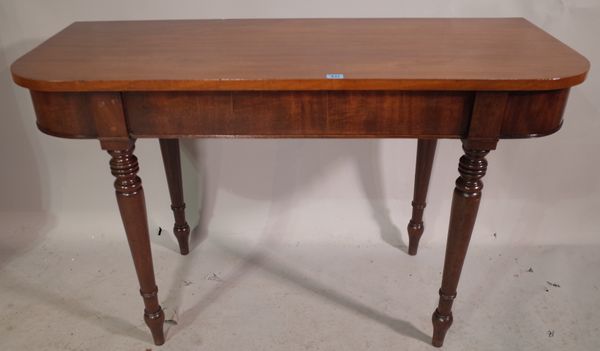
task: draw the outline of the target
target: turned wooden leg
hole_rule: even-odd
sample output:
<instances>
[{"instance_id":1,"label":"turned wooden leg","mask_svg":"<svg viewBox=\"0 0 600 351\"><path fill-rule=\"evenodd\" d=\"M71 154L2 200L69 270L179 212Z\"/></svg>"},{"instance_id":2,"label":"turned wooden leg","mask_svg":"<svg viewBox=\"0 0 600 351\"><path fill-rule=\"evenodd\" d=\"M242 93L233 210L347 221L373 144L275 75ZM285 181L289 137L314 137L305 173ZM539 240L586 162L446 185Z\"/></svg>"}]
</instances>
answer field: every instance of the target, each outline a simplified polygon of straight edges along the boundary
<instances>
[{"instance_id":1,"label":"turned wooden leg","mask_svg":"<svg viewBox=\"0 0 600 351\"><path fill-rule=\"evenodd\" d=\"M116 178L114 184L118 204L134 263L140 286L140 291L145 305L144 316L145 321L150 329L156 345L162 345L165 341L163 331L164 314L158 301L157 293L158 289L155 281L148 228L144 196L141 180L137 175L139 169L137 159L133 154L134 146L134 141L127 142L113 142L108 146L102 145L111 156L110 164L111 172Z\"/></svg>"},{"instance_id":2,"label":"turned wooden leg","mask_svg":"<svg viewBox=\"0 0 600 351\"><path fill-rule=\"evenodd\" d=\"M424 231L423 214L426 204L426 199L429 183L437 142L436 138L432 140L420 139L418 141L416 163L415 173L414 194L412 204L412 216L408 224L407 229L409 237L409 246L408 251L409 255L416 255L418 248L419 241Z\"/></svg>"},{"instance_id":3,"label":"turned wooden leg","mask_svg":"<svg viewBox=\"0 0 600 351\"><path fill-rule=\"evenodd\" d=\"M185 204L183 198L183 193L180 154L179 139L161 139L159 140L171 201L171 208L173 212L175 222L173 230L179 244L181 254L186 256L189 252L189 240L190 228L185 217Z\"/></svg>"},{"instance_id":4,"label":"turned wooden leg","mask_svg":"<svg viewBox=\"0 0 600 351\"><path fill-rule=\"evenodd\" d=\"M485 158L489 150L470 149L463 141L464 154L460 159L458 168L460 175L456 181L456 185L453 196L446 250L442 282L439 292L440 297L438 306L432 316L433 326L433 333L432 344L437 347L441 347L447 331L453 322L451 307L457 291L457 287L479 206L483 184L481 178L486 174L487 162Z\"/></svg>"}]
</instances>

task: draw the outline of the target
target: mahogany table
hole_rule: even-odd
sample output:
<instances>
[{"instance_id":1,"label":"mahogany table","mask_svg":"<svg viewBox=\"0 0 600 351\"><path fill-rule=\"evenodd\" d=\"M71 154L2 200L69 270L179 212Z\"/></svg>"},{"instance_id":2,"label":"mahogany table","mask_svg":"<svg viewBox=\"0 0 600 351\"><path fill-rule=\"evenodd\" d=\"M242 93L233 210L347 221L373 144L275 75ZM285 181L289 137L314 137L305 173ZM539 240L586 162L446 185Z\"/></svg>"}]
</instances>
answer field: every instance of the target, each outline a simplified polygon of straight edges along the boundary
<instances>
[{"instance_id":1,"label":"mahogany table","mask_svg":"<svg viewBox=\"0 0 600 351\"><path fill-rule=\"evenodd\" d=\"M437 138L461 139L464 151L458 166L459 175L454 190L439 303L433 315L433 346L441 346L453 319L451 309L479 205L489 150L495 150L498 140L550 135L560 129L570 87L583 82L590 65L584 57L524 19L298 19L75 22L16 61L11 68L14 82L30 90L39 130L58 137L99 139L101 148L109 152L117 200L145 304L144 317L157 346L164 343L163 327L164 315L159 304L153 268L143 190L133 149L136 138L159 138L175 220L174 231L182 254L188 254L189 227L185 220L178 137L418 138L418 145L412 217L408 225L409 253L414 256L424 228L422 218Z\"/></svg>"}]
</instances>

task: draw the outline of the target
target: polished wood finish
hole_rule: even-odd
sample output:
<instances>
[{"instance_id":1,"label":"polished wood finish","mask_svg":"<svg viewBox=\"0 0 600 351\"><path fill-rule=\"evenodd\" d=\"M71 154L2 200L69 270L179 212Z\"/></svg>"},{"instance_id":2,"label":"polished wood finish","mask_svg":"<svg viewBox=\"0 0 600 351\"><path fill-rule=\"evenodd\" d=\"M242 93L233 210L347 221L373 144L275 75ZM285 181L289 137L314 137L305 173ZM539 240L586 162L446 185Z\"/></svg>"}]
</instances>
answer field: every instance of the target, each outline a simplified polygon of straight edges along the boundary
<instances>
[{"instance_id":1,"label":"polished wood finish","mask_svg":"<svg viewBox=\"0 0 600 351\"><path fill-rule=\"evenodd\" d=\"M415 173L414 194L412 204L412 216L408 224L407 229L409 236L409 244L408 251L409 255L416 255L418 248L419 241L422 235L424 230L423 213L426 206L426 200L431 172L437 144L437 140L418 139Z\"/></svg>"},{"instance_id":2,"label":"polished wood finish","mask_svg":"<svg viewBox=\"0 0 600 351\"><path fill-rule=\"evenodd\" d=\"M74 23L14 63L11 69L14 81L30 90L47 91L159 91L320 90L517 90L546 90L563 89L582 82L590 65L585 58L523 18L497 18L437 19L416 18L412 19L284 19L82 22ZM343 74L345 79L327 79L326 74Z\"/></svg>"},{"instance_id":3,"label":"polished wood finish","mask_svg":"<svg viewBox=\"0 0 600 351\"><path fill-rule=\"evenodd\" d=\"M151 255L143 192L133 149L134 138L159 138L161 146L181 253L187 253L189 227L185 221L178 137L278 137L363 138L402 137L419 139L413 213L409 226L409 254L415 254L423 228L423 211L437 138L461 139L464 149L453 199L439 305L433 315L434 333L432 343L440 347L452 320L452 306L481 197L482 179L487 167L485 156L502 139L543 136L556 132L561 126L570 88L585 79L590 63L582 56L524 19L321 19L76 22L16 61L11 68L14 82L30 90L39 130L58 137L98 139L110 154L118 202L145 303L145 319L157 344L165 342L162 327L164 316L158 300ZM327 74L343 74L342 79L327 79Z\"/></svg>"},{"instance_id":4,"label":"polished wood finish","mask_svg":"<svg viewBox=\"0 0 600 351\"><path fill-rule=\"evenodd\" d=\"M485 158L489 150L470 149L466 142L463 146L465 154L459 160L459 177L456 182L452 203L441 290L439 292L440 297L438 306L432 317L434 331L431 344L437 347L442 346L447 331L453 322L453 318L451 309L453 301L456 296L458 283L477 214L481 197L481 190L483 186L481 179L485 174L487 169L487 162Z\"/></svg>"},{"instance_id":5,"label":"polished wood finish","mask_svg":"<svg viewBox=\"0 0 600 351\"><path fill-rule=\"evenodd\" d=\"M179 245L181 254L186 256L189 252L189 240L190 228L186 220L185 213L186 206L184 202L181 167L179 141L178 139L159 139L160 146L168 185L171 202L171 208L173 212L175 221L173 230Z\"/></svg>"},{"instance_id":6,"label":"polished wood finish","mask_svg":"<svg viewBox=\"0 0 600 351\"><path fill-rule=\"evenodd\" d=\"M35 91L31 91L30 93L37 118L37 127L46 134L64 138L90 139L99 137L92 114L92 105L91 98L94 94L80 93L48 93Z\"/></svg>"},{"instance_id":7,"label":"polished wood finish","mask_svg":"<svg viewBox=\"0 0 600 351\"><path fill-rule=\"evenodd\" d=\"M473 95L448 92L235 92L222 92L200 93L196 92L156 93L139 93L125 93L124 98L131 134L137 137L154 137L160 130L160 135L177 137L202 136L304 137L363 137L367 136L382 137L410 137L426 135L437 137L459 137L467 131ZM432 104L433 99L438 103Z\"/></svg>"},{"instance_id":8,"label":"polished wood finish","mask_svg":"<svg viewBox=\"0 0 600 351\"><path fill-rule=\"evenodd\" d=\"M481 180L487 171L487 161L485 157L490 151L496 148L502 123L508 100L508 94L504 92L477 92L475 98L469 129L467 137L462 140L464 155L460 158L458 169L460 175L456 181L452 202L450 217L442 283L439 293L440 297L439 304L432 316L433 328L432 346L442 347L447 332L453 321L451 307L456 296L458 283L475 222L480 201L483 184Z\"/></svg>"},{"instance_id":9,"label":"polished wood finish","mask_svg":"<svg viewBox=\"0 0 600 351\"><path fill-rule=\"evenodd\" d=\"M420 137L457 139L466 137L476 93L471 92L353 92L224 92L124 93L122 99L129 134L138 138L151 137L317 137L353 138L360 137ZM515 138L538 137L554 133L560 129L569 89L556 91L514 92L508 94L499 138ZM39 129L49 135L68 138L99 138L101 134L97 129L92 113L94 96L101 93L64 93L31 91Z\"/></svg>"},{"instance_id":10,"label":"polished wood finish","mask_svg":"<svg viewBox=\"0 0 600 351\"><path fill-rule=\"evenodd\" d=\"M134 263L140 286L140 294L142 295L145 307L144 314L144 320L150 329L156 345L162 345L165 340L163 330L164 314L158 301L158 288L155 281L148 228L144 195L141 180L137 175L139 168L137 158L133 153L135 141L131 140L126 142L110 143L103 143L102 147L111 155L110 166L111 172L116 178L114 184L117 200Z\"/></svg>"},{"instance_id":11,"label":"polished wood finish","mask_svg":"<svg viewBox=\"0 0 600 351\"><path fill-rule=\"evenodd\" d=\"M508 94L507 101L502 119L502 126L500 132L500 138L512 138L535 137L549 135L559 130L562 125L563 115L569 94L569 89L540 92L535 93L527 92L512 92Z\"/></svg>"}]
</instances>

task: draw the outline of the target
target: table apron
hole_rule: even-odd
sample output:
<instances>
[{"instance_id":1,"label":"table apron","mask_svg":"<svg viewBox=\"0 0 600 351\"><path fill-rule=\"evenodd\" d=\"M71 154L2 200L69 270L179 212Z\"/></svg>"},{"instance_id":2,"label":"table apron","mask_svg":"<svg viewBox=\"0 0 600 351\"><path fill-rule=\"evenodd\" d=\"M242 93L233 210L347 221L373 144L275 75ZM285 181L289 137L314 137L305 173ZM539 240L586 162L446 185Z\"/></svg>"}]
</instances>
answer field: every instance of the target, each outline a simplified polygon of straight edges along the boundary
<instances>
[{"instance_id":1,"label":"table apron","mask_svg":"<svg viewBox=\"0 0 600 351\"><path fill-rule=\"evenodd\" d=\"M94 118L101 103L120 101L124 115L123 123L128 135L135 138L166 137L288 137L344 138L385 137L420 138L468 138L475 98L479 92L357 91L274 91L194 92L81 92L43 92L31 91L39 129L48 134L68 138L106 138ZM569 89L551 91L509 92L499 108L504 109L498 138L521 138L551 134L560 128Z\"/></svg>"},{"instance_id":2,"label":"table apron","mask_svg":"<svg viewBox=\"0 0 600 351\"><path fill-rule=\"evenodd\" d=\"M467 131L473 98L473 93L440 92L436 93L402 92L312 92L308 91L292 92L216 92L200 93L196 92L158 93L125 93L124 98L130 130L133 135L141 137L155 137L159 129L161 135L185 136L191 135L214 136L293 137L400 137L431 136L456 137Z\"/></svg>"}]
</instances>

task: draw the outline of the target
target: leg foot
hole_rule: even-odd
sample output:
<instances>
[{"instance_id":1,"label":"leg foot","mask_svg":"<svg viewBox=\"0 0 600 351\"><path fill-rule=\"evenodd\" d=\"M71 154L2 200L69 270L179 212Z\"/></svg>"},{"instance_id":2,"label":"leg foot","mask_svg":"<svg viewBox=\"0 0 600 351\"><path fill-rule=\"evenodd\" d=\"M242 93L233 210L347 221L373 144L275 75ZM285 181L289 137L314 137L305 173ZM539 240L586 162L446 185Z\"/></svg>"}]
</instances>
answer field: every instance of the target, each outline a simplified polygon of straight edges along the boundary
<instances>
[{"instance_id":1,"label":"leg foot","mask_svg":"<svg viewBox=\"0 0 600 351\"><path fill-rule=\"evenodd\" d=\"M426 204L426 199L431 172L436 148L437 144L437 140L418 139L417 155L415 173L415 177L414 194L412 204L412 216L409 222L407 229L409 237L409 246L408 251L409 255L416 255L418 248L419 241L424 231L423 214Z\"/></svg>"},{"instance_id":2,"label":"leg foot","mask_svg":"<svg viewBox=\"0 0 600 351\"><path fill-rule=\"evenodd\" d=\"M169 190L171 201L171 208L173 212L175 221L173 230L179 245L181 254L186 256L189 252L189 240L190 228L185 217L185 204L183 198L183 193L181 167L179 141L178 139L160 139L159 141Z\"/></svg>"},{"instance_id":3,"label":"leg foot","mask_svg":"<svg viewBox=\"0 0 600 351\"><path fill-rule=\"evenodd\" d=\"M447 332L453 322L452 312L443 313L437 308L432 315L433 330L432 345L436 347L440 347L442 346ZM451 296L443 295L440 290L440 299L451 305L455 295L449 295ZM451 307L447 308L450 310Z\"/></svg>"},{"instance_id":4,"label":"leg foot","mask_svg":"<svg viewBox=\"0 0 600 351\"><path fill-rule=\"evenodd\" d=\"M151 332L153 339L155 345L160 345L164 344L165 340L163 328L165 317L162 309L159 305L156 310L150 311L147 309L144 310L144 320ZM142 297L145 299L157 299L157 287L154 291L148 294L141 292Z\"/></svg>"},{"instance_id":5,"label":"leg foot","mask_svg":"<svg viewBox=\"0 0 600 351\"><path fill-rule=\"evenodd\" d=\"M175 224L173 230L179 246L181 255L185 255L189 254L189 242L190 228L187 222L182 225ZM179 210L180 209L173 209L173 212L176 213L179 211L183 212L183 209Z\"/></svg>"},{"instance_id":6,"label":"leg foot","mask_svg":"<svg viewBox=\"0 0 600 351\"><path fill-rule=\"evenodd\" d=\"M487 168L485 157L490 150L480 150L468 148L463 140L463 147L465 154L460 158L459 167L460 175L457 180L453 196L442 281L441 288L439 292L440 297L438 306L432 317L434 331L432 340L432 344L437 347L442 346L447 331L452 323L452 305L455 298L461 272L478 211L483 185L481 178L485 175Z\"/></svg>"},{"instance_id":7,"label":"leg foot","mask_svg":"<svg viewBox=\"0 0 600 351\"><path fill-rule=\"evenodd\" d=\"M432 314L433 329L432 345L436 347L442 347L445 337L446 333L450 327L453 321L452 314L445 316L441 315L436 308L436 311Z\"/></svg>"},{"instance_id":8,"label":"leg foot","mask_svg":"<svg viewBox=\"0 0 600 351\"><path fill-rule=\"evenodd\" d=\"M409 240L408 255L414 256L417 254L419 242L422 235L424 231L424 222L415 222L411 219L408 224L407 229L409 236ZM413 212L415 208L413 201Z\"/></svg>"}]
</instances>

